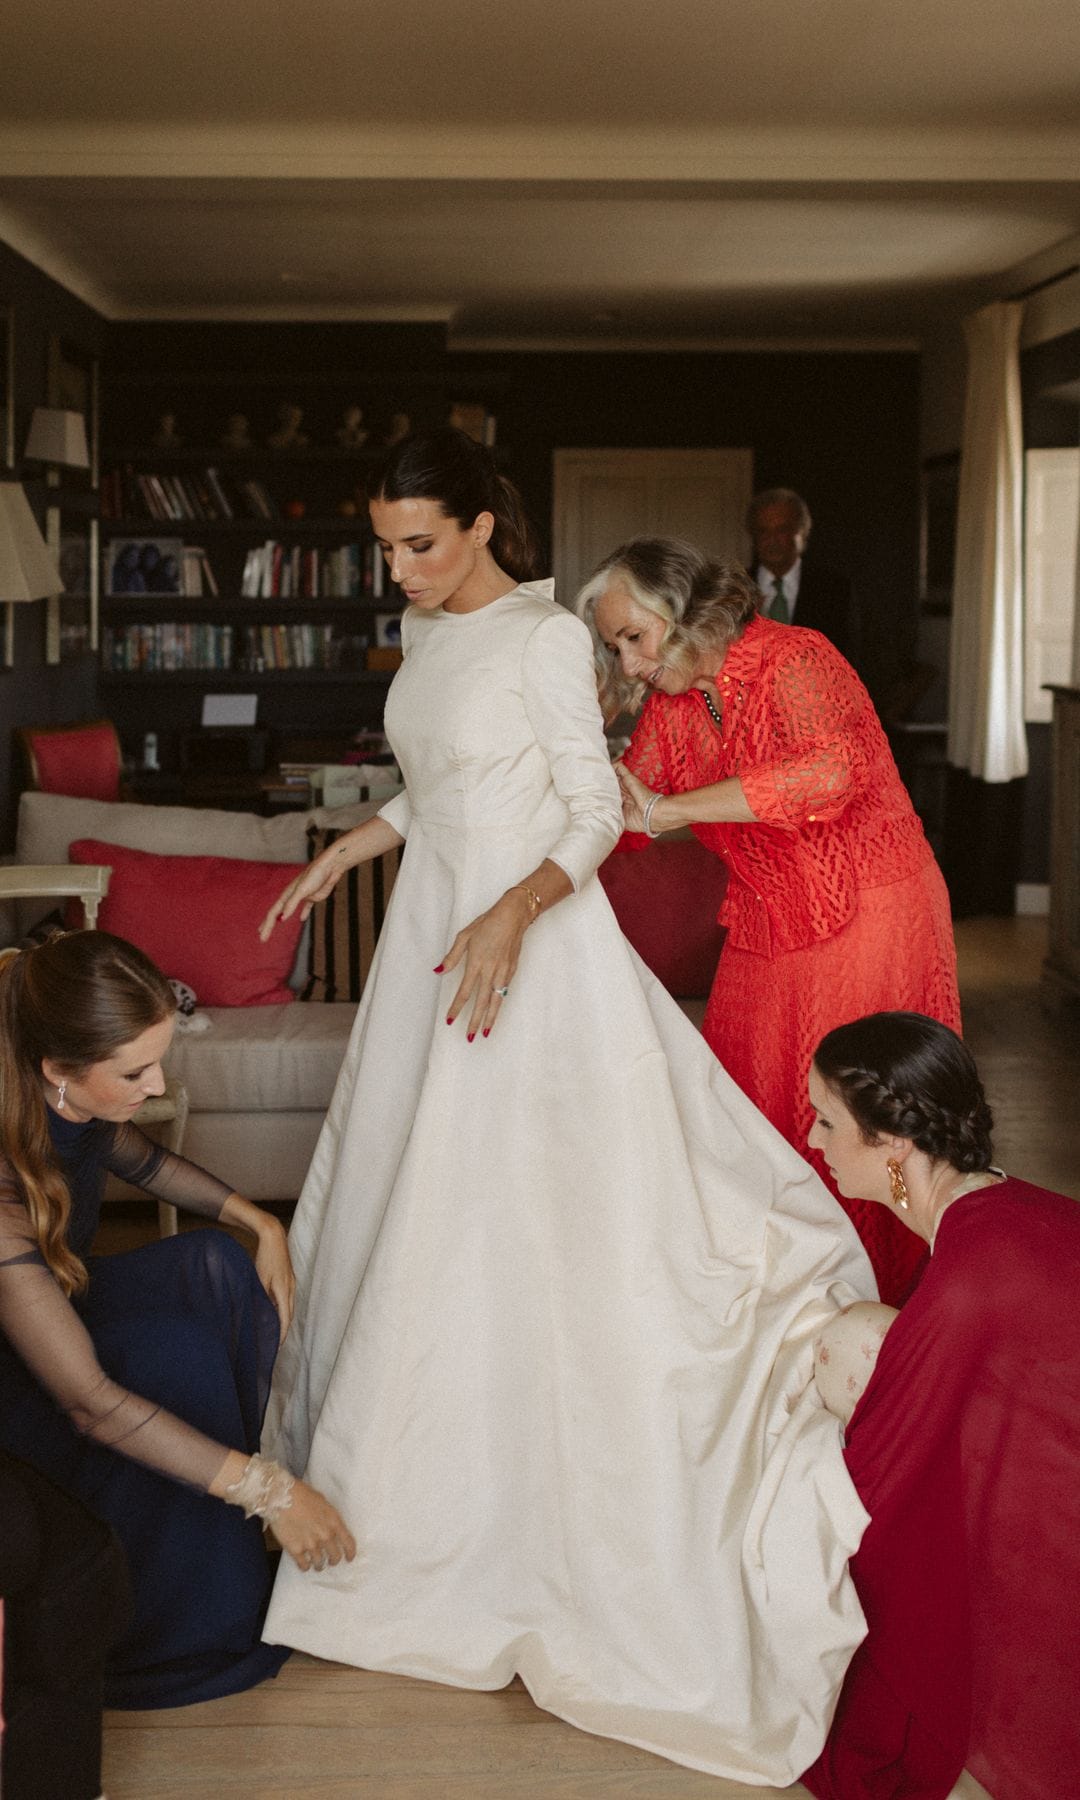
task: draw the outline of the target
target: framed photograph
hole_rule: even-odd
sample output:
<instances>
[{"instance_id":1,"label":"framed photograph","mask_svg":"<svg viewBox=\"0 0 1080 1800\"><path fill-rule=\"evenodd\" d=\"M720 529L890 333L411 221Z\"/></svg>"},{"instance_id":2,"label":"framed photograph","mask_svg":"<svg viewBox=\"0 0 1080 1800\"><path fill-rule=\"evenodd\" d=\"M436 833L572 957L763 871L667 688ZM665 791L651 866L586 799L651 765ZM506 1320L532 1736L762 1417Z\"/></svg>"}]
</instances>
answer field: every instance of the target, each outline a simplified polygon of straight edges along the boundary
<instances>
[{"instance_id":1,"label":"framed photograph","mask_svg":"<svg viewBox=\"0 0 1080 1800\"><path fill-rule=\"evenodd\" d=\"M14 378L14 307L0 300L0 469L12 469L15 463Z\"/></svg>"},{"instance_id":2,"label":"framed photograph","mask_svg":"<svg viewBox=\"0 0 1080 1800\"><path fill-rule=\"evenodd\" d=\"M90 466L89 485L96 489L99 483L99 364L96 356L61 336L53 335L49 343L47 379L48 406L81 413L85 422ZM67 470L66 475L69 480L75 472Z\"/></svg>"},{"instance_id":3,"label":"framed photograph","mask_svg":"<svg viewBox=\"0 0 1080 1800\"><path fill-rule=\"evenodd\" d=\"M98 648L98 520L89 514L65 511L61 506L48 507L46 518L46 539L55 556L63 583L63 593L47 600L45 659L49 665L75 660Z\"/></svg>"},{"instance_id":4,"label":"framed photograph","mask_svg":"<svg viewBox=\"0 0 1080 1800\"><path fill-rule=\"evenodd\" d=\"M401 623L402 615L398 613L376 614L375 623L375 642L378 647L386 647L401 648Z\"/></svg>"},{"instance_id":5,"label":"framed photograph","mask_svg":"<svg viewBox=\"0 0 1080 1800\"><path fill-rule=\"evenodd\" d=\"M179 597L183 591L183 541L178 538L114 538L109 545L106 578L106 592L111 597Z\"/></svg>"},{"instance_id":6,"label":"framed photograph","mask_svg":"<svg viewBox=\"0 0 1080 1800\"><path fill-rule=\"evenodd\" d=\"M921 475L920 516L920 607L924 614L945 616L951 613L960 469L959 451L929 458L923 464Z\"/></svg>"}]
</instances>

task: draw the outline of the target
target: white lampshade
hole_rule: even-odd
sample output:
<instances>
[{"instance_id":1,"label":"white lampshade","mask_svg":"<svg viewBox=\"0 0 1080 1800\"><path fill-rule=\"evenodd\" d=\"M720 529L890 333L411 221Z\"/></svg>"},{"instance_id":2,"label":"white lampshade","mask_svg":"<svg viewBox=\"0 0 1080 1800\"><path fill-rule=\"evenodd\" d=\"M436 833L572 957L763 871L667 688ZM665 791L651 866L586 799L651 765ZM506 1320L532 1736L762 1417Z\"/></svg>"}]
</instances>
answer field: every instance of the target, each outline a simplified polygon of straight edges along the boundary
<instances>
[{"instance_id":1,"label":"white lampshade","mask_svg":"<svg viewBox=\"0 0 1080 1800\"><path fill-rule=\"evenodd\" d=\"M21 485L14 482L0 482L0 602L34 601L63 593L63 583L54 557L46 543Z\"/></svg>"},{"instance_id":2,"label":"white lampshade","mask_svg":"<svg viewBox=\"0 0 1080 1800\"><path fill-rule=\"evenodd\" d=\"M89 468L89 458L85 422L82 414L73 410L55 409L38 407L34 409L25 451L26 458L48 464L77 468Z\"/></svg>"}]
</instances>

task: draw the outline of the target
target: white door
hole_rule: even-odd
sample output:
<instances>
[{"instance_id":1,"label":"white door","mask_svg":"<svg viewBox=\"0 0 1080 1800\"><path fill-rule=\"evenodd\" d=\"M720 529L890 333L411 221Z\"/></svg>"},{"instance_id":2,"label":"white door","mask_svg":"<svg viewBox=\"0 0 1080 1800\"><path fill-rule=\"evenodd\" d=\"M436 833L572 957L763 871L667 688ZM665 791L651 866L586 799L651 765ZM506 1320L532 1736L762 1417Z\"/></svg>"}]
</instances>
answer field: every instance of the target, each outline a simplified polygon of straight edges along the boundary
<instances>
[{"instance_id":1,"label":"white door","mask_svg":"<svg viewBox=\"0 0 1080 1800\"><path fill-rule=\"evenodd\" d=\"M1077 605L1078 533L1080 523L1080 448L1029 449L1025 456L1025 539L1024 562L1025 678L1025 720L1048 723L1052 716L1052 696L1044 690L1044 684L1070 685L1074 621Z\"/></svg>"},{"instance_id":2,"label":"white door","mask_svg":"<svg viewBox=\"0 0 1080 1800\"><path fill-rule=\"evenodd\" d=\"M744 561L750 550L744 520L753 489L753 452L748 449L665 450L566 450L555 451L553 542L557 597L568 606L598 563L622 542L640 535L684 537L711 556Z\"/></svg>"}]
</instances>

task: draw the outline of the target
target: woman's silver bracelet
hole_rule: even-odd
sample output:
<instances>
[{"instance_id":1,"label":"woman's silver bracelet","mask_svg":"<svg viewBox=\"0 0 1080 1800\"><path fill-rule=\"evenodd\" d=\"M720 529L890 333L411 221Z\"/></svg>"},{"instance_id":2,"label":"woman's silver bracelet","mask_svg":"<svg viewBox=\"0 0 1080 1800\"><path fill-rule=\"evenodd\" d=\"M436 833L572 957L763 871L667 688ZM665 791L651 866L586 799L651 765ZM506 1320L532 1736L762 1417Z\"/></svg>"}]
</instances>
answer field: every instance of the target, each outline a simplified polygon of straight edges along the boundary
<instances>
[{"instance_id":1,"label":"woman's silver bracelet","mask_svg":"<svg viewBox=\"0 0 1080 1800\"><path fill-rule=\"evenodd\" d=\"M655 839L661 834L659 830L653 830L651 822L653 811L658 801L665 796L654 793L646 803L643 812L643 827L645 835L651 839Z\"/></svg>"}]
</instances>

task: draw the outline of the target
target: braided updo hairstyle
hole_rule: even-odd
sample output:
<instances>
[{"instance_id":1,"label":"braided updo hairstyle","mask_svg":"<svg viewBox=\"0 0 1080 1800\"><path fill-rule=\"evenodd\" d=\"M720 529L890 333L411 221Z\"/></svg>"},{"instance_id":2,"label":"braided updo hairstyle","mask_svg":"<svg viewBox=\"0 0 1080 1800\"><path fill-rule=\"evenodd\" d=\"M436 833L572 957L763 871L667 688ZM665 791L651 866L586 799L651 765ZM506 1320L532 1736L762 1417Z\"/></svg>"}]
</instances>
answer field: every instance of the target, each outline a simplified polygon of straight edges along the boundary
<instances>
[{"instance_id":1,"label":"braided updo hairstyle","mask_svg":"<svg viewBox=\"0 0 1080 1800\"><path fill-rule=\"evenodd\" d=\"M728 645L737 638L758 609L760 595L742 565L710 558L690 543L677 539L640 537L624 543L603 560L577 597L576 610L593 632L602 705L606 714L638 708L644 685L623 675L619 661L602 642L595 624L595 607L611 585L621 586L642 607L662 620L666 628L659 652L665 664L691 680L702 655L715 652L717 668Z\"/></svg>"},{"instance_id":2,"label":"braided updo hairstyle","mask_svg":"<svg viewBox=\"0 0 1080 1800\"><path fill-rule=\"evenodd\" d=\"M992 1163L991 1135L993 1120L973 1058L958 1036L944 1024L916 1012L878 1012L833 1030L819 1044L812 1061L822 1080L841 1100L858 1123L864 1142L873 1143L885 1134L907 1138L926 1155L965 1173L986 1170Z\"/></svg>"},{"instance_id":3,"label":"braided updo hairstyle","mask_svg":"<svg viewBox=\"0 0 1080 1800\"><path fill-rule=\"evenodd\" d=\"M536 536L516 487L498 471L491 451L456 428L448 426L438 430L414 433L386 450L369 474L367 489L368 500L429 499L439 504L444 514L467 530L482 512L491 512L495 521L489 547L497 565L519 583L535 579L541 571Z\"/></svg>"}]
</instances>

